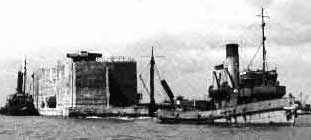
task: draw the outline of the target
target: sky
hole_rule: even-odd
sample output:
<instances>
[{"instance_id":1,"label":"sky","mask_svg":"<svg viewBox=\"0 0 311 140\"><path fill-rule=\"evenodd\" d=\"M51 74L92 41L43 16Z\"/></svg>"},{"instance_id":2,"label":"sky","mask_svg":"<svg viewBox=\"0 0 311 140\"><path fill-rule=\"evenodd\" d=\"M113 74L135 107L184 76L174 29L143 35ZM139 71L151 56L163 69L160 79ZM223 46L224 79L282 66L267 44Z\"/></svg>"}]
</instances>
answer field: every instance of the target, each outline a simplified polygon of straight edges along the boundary
<instances>
[{"instance_id":1,"label":"sky","mask_svg":"<svg viewBox=\"0 0 311 140\"><path fill-rule=\"evenodd\" d=\"M296 95L303 91L304 96L310 94L311 84L309 69L311 69L311 50L310 46L311 40L311 17L307 15L311 12L311 4L306 0L276 0L237 0L233 1L225 0L93 0L86 1L82 0L30 0L26 1L20 0L11 0L9 1L0 1L0 47L1 51L0 60L0 104L4 104L7 95L15 92L17 72L21 67L24 58L29 59L29 69L35 69L45 64L53 64L59 59L64 60L66 53L84 50L102 53L105 56L129 56L135 58L138 64L138 73L146 73L145 66L149 61L142 57L150 55L151 46L154 46L156 55L166 56L162 58L156 58L156 62L162 78L166 79L176 95L183 95L189 98L205 97L208 93L207 88L212 82L211 72L214 65L222 63L225 58L225 43L238 43L240 47L241 70L247 66L254 55L261 41L260 19L256 15L260 14L261 8L265 7L265 13L271 17L266 19L267 53L269 68L277 68L280 83L287 86L287 92ZM258 54L253 64L254 69L260 67L260 54Z\"/></svg>"}]
</instances>

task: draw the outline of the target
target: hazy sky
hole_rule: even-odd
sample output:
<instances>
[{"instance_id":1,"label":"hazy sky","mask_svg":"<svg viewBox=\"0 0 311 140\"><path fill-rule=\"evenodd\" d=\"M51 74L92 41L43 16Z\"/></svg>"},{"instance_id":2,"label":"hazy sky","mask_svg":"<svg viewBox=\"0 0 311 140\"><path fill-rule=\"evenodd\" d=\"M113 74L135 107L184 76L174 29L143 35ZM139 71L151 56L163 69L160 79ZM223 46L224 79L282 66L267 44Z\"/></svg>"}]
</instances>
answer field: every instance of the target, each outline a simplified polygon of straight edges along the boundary
<instances>
[{"instance_id":1,"label":"hazy sky","mask_svg":"<svg viewBox=\"0 0 311 140\"><path fill-rule=\"evenodd\" d=\"M311 53L310 43L311 39L311 3L307 0L268 0L264 1L260 0L160 0L90 0L86 1L78 0L55 0L51 1L41 0L11 0L0 2L0 46L1 50L0 61L0 92L0 104L4 103L5 98L8 94L13 93L16 86L16 72L20 67L24 57L29 59L30 66L34 69L44 63L52 63L65 57L65 53L83 49L100 52L107 56L124 55L136 58L139 72L143 71L143 67L148 61L140 57L150 54L150 49L153 45L157 54L167 56L156 60L162 76L167 79L175 94L198 97L207 95L207 87L211 82L211 72L213 65L221 63L224 59L224 43L239 43L241 47L240 52L242 66L246 67L260 43L261 34L260 27L260 18L256 17L260 12L262 6L266 7L266 12L270 17L267 21L267 46L269 66L278 68L280 83L287 86L287 91L296 94L300 92L307 94L311 91L311 81L310 77L311 61L309 57ZM255 65L260 66L260 53L255 61Z\"/></svg>"}]
</instances>

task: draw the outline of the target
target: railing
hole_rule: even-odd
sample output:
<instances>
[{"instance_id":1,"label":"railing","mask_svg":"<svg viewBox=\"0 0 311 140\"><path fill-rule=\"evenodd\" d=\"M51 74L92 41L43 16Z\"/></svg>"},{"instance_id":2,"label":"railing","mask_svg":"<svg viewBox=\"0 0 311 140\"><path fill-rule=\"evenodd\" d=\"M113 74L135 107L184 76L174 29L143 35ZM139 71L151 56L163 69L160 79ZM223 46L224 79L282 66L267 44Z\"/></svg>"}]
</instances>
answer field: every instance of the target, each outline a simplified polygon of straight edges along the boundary
<instances>
[{"instance_id":1,"label":"railing","mask_svg":"<svg viewBox=\"0 0 311 140\"><path fill-rule=\"evenodd\" d=\"M111 57L106 57L100 58L96 58L96 61L101 62L135 62L134 58L125 56L113 56Z\"/></svg>"}]
</instances>

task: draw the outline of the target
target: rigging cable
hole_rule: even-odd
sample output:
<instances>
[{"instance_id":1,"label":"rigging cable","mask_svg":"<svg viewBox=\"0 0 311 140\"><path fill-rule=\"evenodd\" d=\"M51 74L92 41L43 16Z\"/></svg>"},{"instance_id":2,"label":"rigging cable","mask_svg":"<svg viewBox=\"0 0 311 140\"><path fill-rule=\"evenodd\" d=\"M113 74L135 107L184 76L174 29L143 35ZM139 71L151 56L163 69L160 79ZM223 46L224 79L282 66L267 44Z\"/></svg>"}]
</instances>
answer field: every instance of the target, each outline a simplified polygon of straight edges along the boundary
<instances>
[{"instance_id":1,"label":"rigging cable","mask_svg":"<svg viewBox=\"0 0 311 140\"><path fill-rule=\"evenodd\" d=\"M142 74L147 68L148 67L150 66L150 63L146 63L148 64L144 66L142 70L139 74Z\"/></svg>"},{"instance_id":2,"label":"rigging cable","mask_svg":"<svg viewBox=\"0 0 311 140\"><path fill-rule=\"evenodd\" d=\"M145 70L146 70L146 68L150 66L150 63L146 63L148 64L144 66L142 70L139 74L139 78L144 89L147 94L150 95L150 93L145 82L143 78L143 75L142 75Z\"/></svg>"},{"instance_id":3,"label":"rigging cable","mask_svg":"<svg viewBox=\"0 0 311 140\"><path fill-rule=\"evenodd\" d=\"M248 66L247 67L249 70L250 68L250 67L252 64L259 51L260 47L261 49L262 44L261 42L257 49L254 56L252 58Z\"/></svg>"},{"instance_id":4,"label":"rigging cable","mask_svg":"<svg viewBox=\"0 0 311 140\"><path fill-rule=\"evenodd\" d=\"M162 79L159 72L157 65L155 65L155 67L156 73L159 79L162 80Z\"/></svg>"},{"instance_id":5,"label":"rigging cable","mask_svg":"<svg viewBox=\"0 0 311 140\"><path fill-rule=\"evenodd\" d=\"M161 82L161 80L163 80L161 77L159 70L156 64L155 67L155 71L158 77L159 83L161 85L162 85ZM163 88L160 88L161 93L160 91L161 94L159 95L164 96L166 95L164 94L165 92Z\"/></svg>"}]
</instances>

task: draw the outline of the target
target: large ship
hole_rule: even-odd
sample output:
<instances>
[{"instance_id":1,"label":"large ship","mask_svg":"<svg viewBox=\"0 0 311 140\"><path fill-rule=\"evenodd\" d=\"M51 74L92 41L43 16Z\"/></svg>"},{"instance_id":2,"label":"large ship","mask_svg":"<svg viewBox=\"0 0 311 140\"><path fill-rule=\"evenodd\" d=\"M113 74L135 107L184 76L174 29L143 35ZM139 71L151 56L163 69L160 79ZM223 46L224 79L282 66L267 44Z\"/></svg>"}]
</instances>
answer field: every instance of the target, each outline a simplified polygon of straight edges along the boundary
<instances>
[{"instance_id":1,"label":"large ship","mask_svg":"<svg viewBox=\"0 0 311 140\"><path fill-rule=\"evenodd\" d=\"M26 69L26 59L25 61L24 72L19 71L18 74L17 82L17 86L16 93L14 94L12 94L7 97L7 101L5 105L5 106L0 109L0 114L17 116L24 115L38 115L38 111L36 109L34 105L34 100L33 95L30 94L26 92L26 81L27 76Z\"/></svg>"},{"instance_id":2,"label":"large ship","mask_svg":"<svg viewBox=\"0 0 311 140\"><path fill-rule=\"evenodd\" d=\"M222 64L215 66L213 73L213 85L210 86L208 90L209 94L209 105L206 110L198 110L194 106L192 110L186 111L182 108L174 108L170 110L159 110L158 118L161 122L172 123L194 122L195 123L226 123L233 124L231 123L254 124L294 124L296 113L295 114L296 109L292 95L289 97L284 97L286 93L286 87L281 85L277 78L279 77L276 69L270 70L267 69L266 53L266 48L265 43L266 39L265 34L264 10L262 7L261 16L262 22L261 26L262 30L262 41L261 45L262 49L262 68L257 70L248 69L240 74L239 67L239 44L226 44L226 61Z\"/></svg>"}]
</instances>

